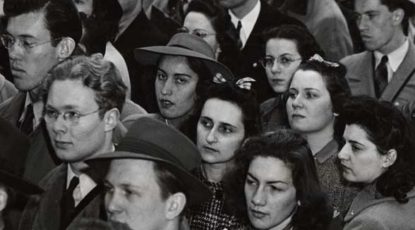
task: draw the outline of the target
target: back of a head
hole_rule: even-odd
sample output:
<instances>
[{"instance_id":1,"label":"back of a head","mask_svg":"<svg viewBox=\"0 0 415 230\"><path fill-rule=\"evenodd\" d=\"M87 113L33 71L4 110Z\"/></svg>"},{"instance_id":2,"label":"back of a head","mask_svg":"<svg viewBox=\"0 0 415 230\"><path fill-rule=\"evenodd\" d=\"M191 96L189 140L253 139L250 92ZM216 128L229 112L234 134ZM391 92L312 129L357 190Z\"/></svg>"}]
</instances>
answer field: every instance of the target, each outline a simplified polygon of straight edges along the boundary
<instances>
[{"instance_id":1,"label":"back of a head","mask_svg":"<svg viewBox=\"0 0 415 230\"><path fill-rule=\"evenodd\" d=\"M46 27L49 31L53 39L57 39L65 37L69 37L73 39L77 43L79 42L82 34L82 28L80 19L76 8L72 0L4 0L4 10L6 18L14 17L32 12L36 12L43 11L44 13Z\"/></svg>"}]
</instances>

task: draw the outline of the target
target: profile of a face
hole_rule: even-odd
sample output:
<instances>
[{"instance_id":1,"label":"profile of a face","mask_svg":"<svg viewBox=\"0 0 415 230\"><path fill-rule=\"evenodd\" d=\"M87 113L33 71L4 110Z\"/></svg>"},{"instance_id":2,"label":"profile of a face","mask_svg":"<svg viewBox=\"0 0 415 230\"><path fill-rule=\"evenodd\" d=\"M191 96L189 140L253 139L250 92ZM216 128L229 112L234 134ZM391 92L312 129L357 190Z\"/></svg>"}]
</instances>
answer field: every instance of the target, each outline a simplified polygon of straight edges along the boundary
<instances>
[{"instance_id":1,"label":"profile of a face","mask_svg":"<svg viewBox=\"0 0 415 230\"><path fill-rule=\"evenodd\" d=\"M293 183L292 170L289 165L277 158L273 157L266 157L258 156L251 161L247 174L244 187L248 216L251 223L256 229L273 229L278 226L283 227L289 223L289 219L293 214L297 206L296 189Z\"/></svg>"},{"instance_id":2,"label":"profile of a face","mask_svg":"<svg viewBox=\"0 0 415 230\"><path fill-rule=\"evenodd\" d=\"M338 155L341 164L342 174L345 179L351 182L369 184L376 180L381 174L385 172L390 165L390 162L386 154L384 155L380 154L375 144L370 140L366 131L360 126L356 124L346 125L343 136L345 144Z\"/></svg>"},{"instance_id":3,"label":"profile of a face","mask_svg":"<svg viewBox=\"0 0 415 230\"><path fill-rule=\"evenodd\" d=\"M242 110L236 104L216 98L209 98L204 105L197 126L197 146L200 152L202 158L205 163L213 164L226 163L233 159L235 151L240 147L245 135L245 127L244 129Z\"/></svg>"},{"instance_id":4,"label":"profile of a face","mask_svg":"<svg viewBox=\"0 0 415 230\"><path fill-rule=\"evenodd\" d=\"M156 97L159 109L162 116L168 119L173 119L181 117L188 114L192 111L197 96L196 93L196 88L199 78L198 74L190 68L187 57L166 55L161 58L158 67L155 83L155 87Z\"/></svg>"}]
</instances>

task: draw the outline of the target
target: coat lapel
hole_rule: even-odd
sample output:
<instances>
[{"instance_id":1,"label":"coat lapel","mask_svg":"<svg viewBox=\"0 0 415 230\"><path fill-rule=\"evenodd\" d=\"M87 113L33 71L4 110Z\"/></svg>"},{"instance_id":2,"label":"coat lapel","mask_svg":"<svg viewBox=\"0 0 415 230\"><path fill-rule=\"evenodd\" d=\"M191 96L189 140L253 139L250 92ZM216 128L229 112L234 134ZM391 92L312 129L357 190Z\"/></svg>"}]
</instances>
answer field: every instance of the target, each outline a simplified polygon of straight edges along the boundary
<instances>
[{"instance_id":1,"label":"coat lapel","mask_svg":"<svg viewBox=\"0 0 415 230\"><path fill-rule=\"evenodd\" d=\"M388 84L381 96L381 99L384 100L389 101L393 101L400 92L400 91L407 81L411 78L414 73L415 69L414 62L415 64L415 48L413 44L410 44L409 47L408 51L403 61L394 74L392 79Z\"/></svg>"},{"instance_id":2,"label":"coat lapel","mask_svg":"<svg viewBox=\"0 0 415 230\"><path fill-rule=\"evenodd\" d=\"M362 53L360 58L357 58L352 65L348 66L348 70L347 71L351 73L348 75L348 79L351 90L353 95L368 95L372 97L376 97L375 92L373 74L374 63L373 62L373 56L372 52L366 52Z\"/></svg>"}]
</instances>

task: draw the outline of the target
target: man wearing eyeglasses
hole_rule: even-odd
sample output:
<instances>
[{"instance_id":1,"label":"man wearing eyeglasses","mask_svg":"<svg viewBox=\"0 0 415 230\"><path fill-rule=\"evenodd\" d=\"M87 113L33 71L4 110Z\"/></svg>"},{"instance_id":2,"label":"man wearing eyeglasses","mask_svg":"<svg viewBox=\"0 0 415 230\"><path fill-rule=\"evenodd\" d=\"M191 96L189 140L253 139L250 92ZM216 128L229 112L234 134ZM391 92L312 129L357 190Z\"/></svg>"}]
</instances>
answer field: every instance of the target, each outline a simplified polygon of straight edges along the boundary
<instances>
[{"instance_id":1,"label":"man wearing eyeglasses","mask_svg":"<svg viewBox=\"0 0 415 230\"><path fill-rule=\"evenodd\" d=\"M103 187L96 184L95 180L88 173L89 169L84 161L98 156L103 153L114 151L114 146L112 141L114 129L119 121L120 113L125 102L126 88L115 66L111 63L104 60L102 54L96 54L90 57L78 56L69 58L55 66L48 74L45 80L42 97L45 105L44 118L51 142L57 156L63 163L47 174L39 184L46 191L39 200L30 200L24 212L20 225L22 229L32 229L47 230L66 229L71 223L75 223L78 218L86 217L97 218L101 216L101 201L100 197Z\"/></svg>"},{"instance_id":2,"label":"man wearing eyeglasses","mask_svg":"<svg viewBox=\"0 0 415 230\"><path fill-rule=\"evenodd\" d=\"M48 142L45 128L41 121L42 116L43 104L39 96L40 86L47 72L56 64L72 55L75 50L82 33L81 23L76 8L71 0L35 0L31 1L21 0L4 0L4 9L6 20L5 32L1 35L1 43L8 50L11 72L13 76L15 86L20 92L14 97L0 105L0 116L16 126L30 138L31 146L23 163L24 173L23 177L36 185L44 175L58 163L58 159L53 154L53 150Z\"/></svg>"}]
</instances>

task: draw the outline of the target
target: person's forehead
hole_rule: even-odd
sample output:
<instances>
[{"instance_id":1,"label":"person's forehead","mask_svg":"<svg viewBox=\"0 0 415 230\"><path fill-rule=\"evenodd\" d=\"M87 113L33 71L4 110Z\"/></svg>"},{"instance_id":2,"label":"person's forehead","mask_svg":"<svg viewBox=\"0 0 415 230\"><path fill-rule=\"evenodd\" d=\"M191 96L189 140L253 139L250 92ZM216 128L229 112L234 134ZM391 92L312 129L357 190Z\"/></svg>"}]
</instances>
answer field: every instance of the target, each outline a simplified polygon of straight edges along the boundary
<instances>
[{"instance_id":1,"label":"person's forehead","mask_svg":"<svg viewBox=\"0 0 415 230\"><path fill-rule=\"evenodd\" d=\"M84 85L81 80L56 80L50 85L49 92L47 100L47 104L53 106L60 107L56 109L61 109L61 107L69 108L78 108L76 109L85 108L92 108L97 105L95 98L96 95L94 90Z\"/></svg>"},{"instance_id":2,"label":"person's forehead","mask_svg":"<svg viewBox=\"0 0 415 230\"><path fill-rule=\"evenodd\" d=\"M387 10L387 6L382 4L381 0L356 0L355 3L355 11L359 12L360 13L365 13L371 11L379 11L386 8Z\"/></svg>"},{"instance_id":3,"label":"person's forehead","mask_svg":"<svg viewBox=\"0 0 415 230\"><path fill-rule=\"evenodd\" d=\"M8 18L7 26L6 31L10 34L15 37L22 37L45 38L50 38L50 33L46 26L44 14L43 10L31 12L22 14Z\"/></svg>"},{"instance_id":4,"label":"person's forehead","mask_svg":"<svg viewBox=\"0 0 415 230\"><path fill-rule=\"evenodd\" d=\"M154 163L152 161L139 159L113 159L110 164L109 170L107 176L107 180L114 185L125 185L140 186L152 184L156 184L156 179L154 167Z\"/></svg>"}]
</instances>

